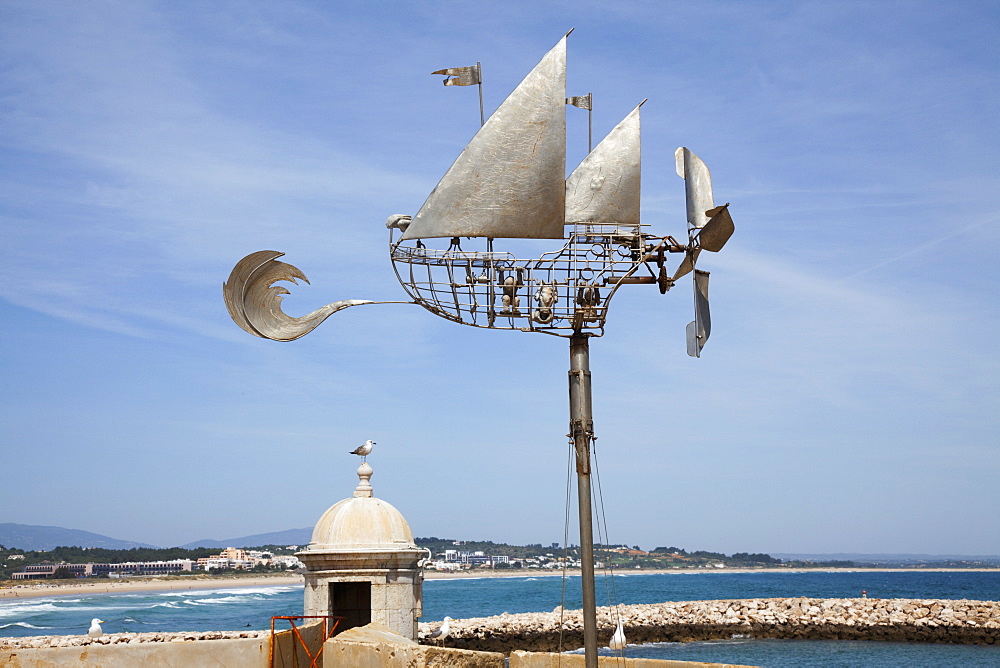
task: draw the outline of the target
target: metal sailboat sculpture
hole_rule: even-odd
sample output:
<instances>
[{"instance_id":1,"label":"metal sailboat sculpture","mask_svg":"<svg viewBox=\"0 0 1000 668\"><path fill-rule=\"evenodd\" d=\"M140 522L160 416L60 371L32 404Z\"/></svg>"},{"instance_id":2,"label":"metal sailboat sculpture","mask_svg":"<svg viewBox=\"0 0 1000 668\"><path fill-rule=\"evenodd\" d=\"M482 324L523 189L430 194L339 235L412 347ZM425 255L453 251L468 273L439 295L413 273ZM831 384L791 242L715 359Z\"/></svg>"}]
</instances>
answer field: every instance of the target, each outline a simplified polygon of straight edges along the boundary
<instances>
[{"instance_id":1,"label":"metal sailboat sculpture","mask_svg":"<svg viewBox=\"0 0 1000 668\"><path fill-rule=\"evenodd\" d=\"M656 284L663 294L681 277L694 271L695 319L687 328L688 354L698 357L711 332L708 304L708 273L695 268L701 250L720 251L735 229L726 204L715 207L709 170L695 154L683 147L676 150L677 174L685 179L688 231L686 243L650 233L640 221L640 105L627 115L566 179L566 40L563 36L492 115L465 148L414 216L395 214L385 223L390 229L390 257L400 283L415 303L442 317L471 326L539 332L568 337L581 332L593 337L603 335L610 299L623 284ZM296 319L281 312L282 295L289 291L275 282L306 280L299 268L276 260L284 254L276 251L258 251L239 261L224 287L225 302L234 321L252 335L286 341L304 336L334 312L354 305L384 303L367 300L340 300ZM563 239L562 248L527 259L493 247L497 239ZM667 255L684 254L673 274L667 273ZM447 248L433 249L428 239L449 239Z\"/></svg>"},{"instance_id":2,"label":"metal sailboat sculpture","mask_svg":"<svg viewBox=\"0 0 1000 668\"><path fill-rule=\"evenodd\" d=\"M689 228L688 243L680 244L672 237L649 234L640 220L640 104L597 145L569 177L565 178L566 149L565 36L532 70L475 135L414 216L394 215L386 223L390 230L390 255L399 280L414 302L440 316L466 325L539 332L568 337L584 332L593 337L603 334L609 301L622 284L656 284L666 293L676 279L694 269L700 250L720 250L734 230L727 206L714 207L709 171L698 157L684 147L676 152L678 173L686 182ZM696 273L696 320L689 329L689 352L698 355L710 332L707 303L707 272ZM564 239L562 248L526 260L500 248L495 239ZM665 254L684 253L684 259L673 276L667 274ZM431 249L424 239L450 239L447 249Z\"/></svg>"}]
</instances>

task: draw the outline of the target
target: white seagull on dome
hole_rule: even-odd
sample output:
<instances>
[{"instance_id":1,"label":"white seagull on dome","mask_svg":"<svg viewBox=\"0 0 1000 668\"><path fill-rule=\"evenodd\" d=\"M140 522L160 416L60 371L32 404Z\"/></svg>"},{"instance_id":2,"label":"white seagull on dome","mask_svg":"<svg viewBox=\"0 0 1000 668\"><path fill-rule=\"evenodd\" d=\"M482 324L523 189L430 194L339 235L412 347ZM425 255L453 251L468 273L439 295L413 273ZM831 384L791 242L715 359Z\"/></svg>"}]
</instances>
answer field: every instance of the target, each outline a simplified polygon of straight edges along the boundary
<instances>
[{"instance_id":1,"label":"white seagull on dome","mask_svg":"<svg viewBox=\"0 0 1000 668\"><path fill-rule=\"evenodd\" d=\"M364 441L366 442L354 450L349 453L358 455L363 457L363 461L366 461L367 454L370 454L376 442L372 440Z\"/></svg>"},{"instance_id":2,"label":"white seagull on dome","mask_svg":"<svg viewBox=\"0 0 1000 668\"><path fill-rule=\"evenodd\" d=\"M99 625L105 622L97 618L93 618L91 625L88 630L87 635L92 638L100 638L103 634L103 628Z\"/></svg>"},{"instance_id":3,"label":"white seagull on dome","mask_svg":"<svg viewBox=\"0 0 1000 668\"><path fill-rule=\"evenodd\" d=\"M450 622L453 619L445 615L442 625L437 629L425 637L425 639L431 639L441 641L448 637L450 630Z\"/></svg>"}]
</instances>

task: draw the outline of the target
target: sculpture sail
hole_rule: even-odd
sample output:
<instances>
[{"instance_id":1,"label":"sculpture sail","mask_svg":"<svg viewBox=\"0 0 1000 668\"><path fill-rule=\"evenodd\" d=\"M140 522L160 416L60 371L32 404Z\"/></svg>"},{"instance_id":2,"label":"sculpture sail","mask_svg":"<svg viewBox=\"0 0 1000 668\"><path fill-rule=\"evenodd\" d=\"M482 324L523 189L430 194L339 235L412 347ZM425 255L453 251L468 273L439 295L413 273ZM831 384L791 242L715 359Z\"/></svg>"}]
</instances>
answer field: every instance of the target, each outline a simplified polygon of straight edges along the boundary
<instances>
[{"instance_id":1,"label":"sculpture sail","mask_svg":"<svg viewBox=\"0 0 1000 668\"><path fill-rule=\"evenodd\" d=\"M562 239L565 209L565 93L566 40L565 36L542 59L487 121L462 152L414 217L402 236L402 240L447 237L473 237Z\"/></svg>"},{"instance_id":2,"label":"sculpture sail","mask_svg":"<svg viewBox=\"0 0 1000 668\"><path fill-rule=\"evenodd\" d=\"M610 223L622 225L638 225L640 221L640 185L641 177L640 154L640 104L610 132L573 172L566 181L566 223Z\"/></svg>"}]
</instances>

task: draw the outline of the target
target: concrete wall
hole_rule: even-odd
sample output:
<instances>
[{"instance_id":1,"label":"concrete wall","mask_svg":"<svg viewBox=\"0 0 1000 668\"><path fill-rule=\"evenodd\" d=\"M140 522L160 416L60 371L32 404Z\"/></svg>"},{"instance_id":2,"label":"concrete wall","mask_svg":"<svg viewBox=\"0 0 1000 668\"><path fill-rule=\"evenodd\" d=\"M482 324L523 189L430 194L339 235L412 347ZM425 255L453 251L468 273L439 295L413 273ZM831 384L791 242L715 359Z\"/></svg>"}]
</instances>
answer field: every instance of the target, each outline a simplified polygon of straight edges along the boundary
<instances>
[{"instance_id":1,"label":"concrete wall","mask_svg":"<svg viewBox=\"0 0 1000 668\"><path fill-rule=\"evenodd\" d=\"M214 668L270 668L270 635L265 633L261 637L211 640L184 640L185 634L165 634L174 637L165 641L144 641L139 635L152 636L157 634L111 634L89 644L73 646L18 647L0 650L0 668L62 668L66 666L93 668L197 668L210 666ZM281 668L309 665L309 658L289 630L276 634L274 667ZM322 623L315 623L305 627L300 627L300 632L314 656L321 649Z\"/></svg>"},{"instance_id":2,"label":"concrete wall","mask_svg":"<svg viewBox=\"0 0 1000 668\"><path fill-rule=\"evenodd\" d=\"M0 665L4 668L61 668L67 666L82 666L98 668L150 668L190 666L216 666L230 668L268 668L268 641L260 639L239 639L235 640L196 641L184 642L100 645L91 645L80 647L50 647L12 650L0 652Z\"/></svg>"},{"instance_id":3,"label":"concrete wall","mask_svg":"<svg viewBox=\"0 0 1000 668\"><path fill-rule=\"evenodd\" d=\"M366 626L350 629L327 641L323 650L323 668L505 668L505 656L501 653L472 651L424 646L393 632L387 627L376 622Z\"/></svg>"}]
</instances>

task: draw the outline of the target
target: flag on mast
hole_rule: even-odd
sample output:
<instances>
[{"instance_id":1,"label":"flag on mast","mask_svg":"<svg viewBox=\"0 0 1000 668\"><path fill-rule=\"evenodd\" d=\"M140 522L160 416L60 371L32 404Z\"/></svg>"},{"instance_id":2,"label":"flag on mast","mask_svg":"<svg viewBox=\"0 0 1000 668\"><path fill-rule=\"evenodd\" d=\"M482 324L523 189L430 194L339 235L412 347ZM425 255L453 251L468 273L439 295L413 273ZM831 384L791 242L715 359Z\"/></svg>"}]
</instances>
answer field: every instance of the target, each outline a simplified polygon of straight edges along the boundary
<instances>
[{"instance_id":1,"label":"flag on mast","mask_svg":"<svg viewBox=\"0 0 1000 668\"><path fill-rule=\"evenodd\" d=\"M568 104L586 110L592 110L592 93L588 93L587 95L570 97L566 98L566 104Z\"/></svg>"},{"instance_id":2,"label":"flag on mast","mask_svg":"<svg viewBox=\"0 0 1000 668\"><path fill-rule=\"evenodd\" d=\"M481 76L480 67L478 64L473 66L454 68L445 68L431 73L434 74L446 75L447 78L443 81L443 85L450 85L465 86L481 84Z\"/></svg>"}]
</instances>

